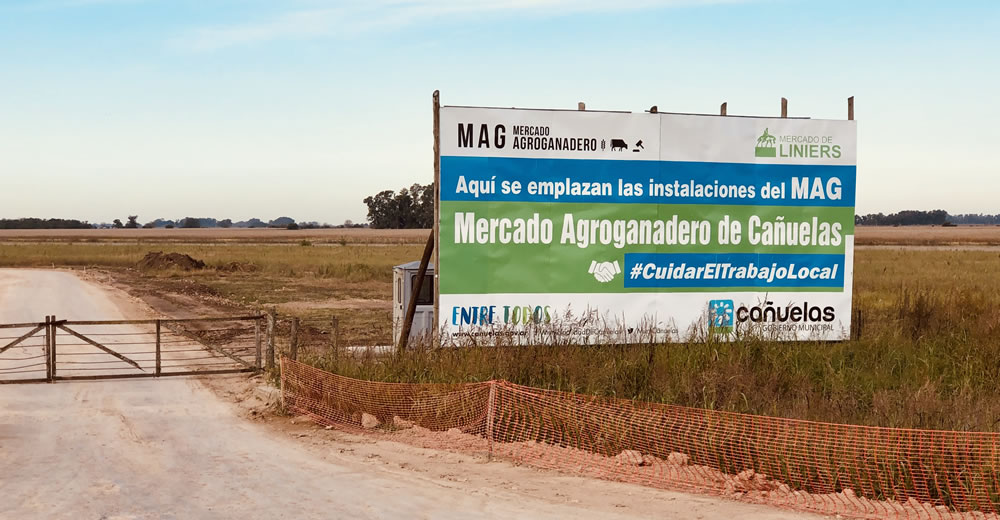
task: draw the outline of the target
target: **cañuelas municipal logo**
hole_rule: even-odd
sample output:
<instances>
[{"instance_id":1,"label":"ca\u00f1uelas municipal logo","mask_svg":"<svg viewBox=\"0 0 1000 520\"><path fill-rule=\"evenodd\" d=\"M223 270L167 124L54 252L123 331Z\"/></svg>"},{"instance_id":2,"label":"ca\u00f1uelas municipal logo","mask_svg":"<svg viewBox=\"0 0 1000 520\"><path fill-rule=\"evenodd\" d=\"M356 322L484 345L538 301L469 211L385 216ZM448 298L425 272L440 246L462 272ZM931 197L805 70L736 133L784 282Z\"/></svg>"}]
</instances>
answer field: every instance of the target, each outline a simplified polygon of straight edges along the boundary
<instances>
[{"instance_id":1,"label":"ca\u00f1uelas municipal logo","mask_svg":"<svg viewBox=\"0 0 1000 520\"><path fill-rule=\"evenodd\" d=\"M709 317L709 327L710 333L716 333L727 334L732 332L734 327L734 304L732 300L727 299L723 300L710 300L708 305Z\"/></svg>"}]
</instances>

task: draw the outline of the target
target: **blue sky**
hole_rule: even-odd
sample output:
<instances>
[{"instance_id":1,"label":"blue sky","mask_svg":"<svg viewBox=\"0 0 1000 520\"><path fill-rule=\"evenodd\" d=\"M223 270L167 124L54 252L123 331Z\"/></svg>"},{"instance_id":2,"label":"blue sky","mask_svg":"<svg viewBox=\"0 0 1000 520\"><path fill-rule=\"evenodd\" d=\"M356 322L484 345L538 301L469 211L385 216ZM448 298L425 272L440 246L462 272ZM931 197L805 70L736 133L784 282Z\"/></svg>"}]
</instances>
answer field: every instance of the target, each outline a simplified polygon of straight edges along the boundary
<instances>
[{"instance_id":1,"label":"blue sky","mask_svg":"<svg viewBox=\"0 0 1000 520\"><path fill-rule=\"evenodd\" d=\"M325 0L0 0L0 217L56 217L108 221L138 213L142 222L161 217L273 218L282 215L334 223L365 220L365 195L432 180L431 92L440 88L445 104L572 108L581 100L591 109L642 111L655 104L663 111L714 113L727 100L730 114L777 115L780 96L789 98L791 116L846 118L846 98L854 94L859 125L858 213L941 208L953 212L1000 213L1000 168L997 164L1000 76L1000 2L941 2L760 0L731 1L395 0L352 2Z\"/></svg>"}]
</instances>

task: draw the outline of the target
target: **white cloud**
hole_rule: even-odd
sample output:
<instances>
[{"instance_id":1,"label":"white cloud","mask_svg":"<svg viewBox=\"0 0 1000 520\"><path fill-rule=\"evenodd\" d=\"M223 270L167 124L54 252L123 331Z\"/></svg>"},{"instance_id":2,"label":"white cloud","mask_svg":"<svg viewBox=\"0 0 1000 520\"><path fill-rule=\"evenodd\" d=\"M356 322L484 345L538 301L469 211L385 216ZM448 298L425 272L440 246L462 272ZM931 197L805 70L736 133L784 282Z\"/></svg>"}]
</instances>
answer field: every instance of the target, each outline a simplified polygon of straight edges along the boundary
<instances>
[{"instance_id":1,"label":"white cloud","mask_svg":"<svg viewBox=\"0 0 1000 520\"><path fill-rule=\"evenodd\" d=\"M171 46L187 50L204 51L273 40L325 36L349 37L375 30L405 26L441 17L470 16L563 16L577 13L627 10L632 11L658 8L683 7L744 2L749 0L633 0L628 3L590 0L373 0L364 1L308 0L298 2L310 6L280 13L264 19L221 25L198 27L175 37L170 42Z\"/></svg>"}]
</instances>

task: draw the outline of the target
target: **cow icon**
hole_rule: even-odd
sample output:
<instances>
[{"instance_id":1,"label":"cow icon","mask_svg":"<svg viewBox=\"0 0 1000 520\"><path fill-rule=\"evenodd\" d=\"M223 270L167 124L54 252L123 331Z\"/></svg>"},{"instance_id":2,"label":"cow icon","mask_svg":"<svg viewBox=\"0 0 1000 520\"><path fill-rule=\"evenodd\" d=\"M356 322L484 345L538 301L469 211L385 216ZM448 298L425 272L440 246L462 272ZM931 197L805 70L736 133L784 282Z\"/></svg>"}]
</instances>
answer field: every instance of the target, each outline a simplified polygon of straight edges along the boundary
<instances>
[{"instance_id":1,"label":"cow icon","mask_svg":"<svg viewBox=\"0 0 1000 520\"><path fill-rule=\"evenodd\" d=\"M624 151L628 149L628 144L622 139L611 139L611 151Z\"/></svg>"}]
</instances>

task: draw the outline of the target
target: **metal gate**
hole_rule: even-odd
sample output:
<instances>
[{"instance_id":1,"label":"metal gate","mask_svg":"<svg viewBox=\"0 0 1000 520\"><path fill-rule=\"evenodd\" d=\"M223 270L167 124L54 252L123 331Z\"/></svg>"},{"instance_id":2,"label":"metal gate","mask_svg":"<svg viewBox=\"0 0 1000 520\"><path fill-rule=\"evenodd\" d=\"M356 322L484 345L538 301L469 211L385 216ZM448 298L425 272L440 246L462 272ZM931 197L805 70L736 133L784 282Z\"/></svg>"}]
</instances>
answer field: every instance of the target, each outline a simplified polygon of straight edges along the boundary
<instances>
[{"instance_id":1,"label":"metal gate","mask_svg":"<svg viewBox=\"0 0 1000 520\"><path fill-rule=\"evenodd\" d=\"M54 316L46 316L44 321L36 323L0 324L0 383L52 382L62 380L82 380L238 373L259 371L263 365L261 360L263 315L248 316L178 319L89 321L59 320Z\"/></svg>"}]
</instances>

